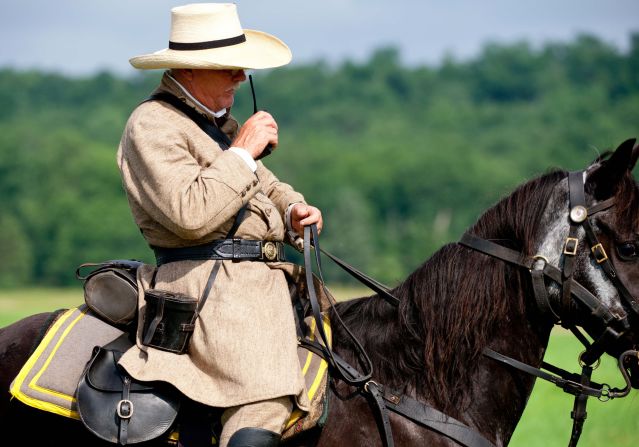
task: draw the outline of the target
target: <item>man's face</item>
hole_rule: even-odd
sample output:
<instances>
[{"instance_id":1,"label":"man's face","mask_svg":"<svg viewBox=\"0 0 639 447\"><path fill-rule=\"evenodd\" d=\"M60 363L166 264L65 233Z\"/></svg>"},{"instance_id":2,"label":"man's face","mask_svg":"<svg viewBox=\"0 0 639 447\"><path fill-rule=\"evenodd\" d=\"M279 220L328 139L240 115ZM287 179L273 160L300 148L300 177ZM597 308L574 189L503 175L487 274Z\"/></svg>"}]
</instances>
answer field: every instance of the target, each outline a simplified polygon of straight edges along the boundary
<instances>
[{"instance_id":1,"label":"man's face","mask_svg":"<svg viewBox=\"0 0 639 447\"><path fill-rule=\"evenodd\" d=\"M228 109L233 105L235 92L239 87L240 83L246 80L245 71L240 69L234 70L190 69L191 76L189 90L196 98L210 109L214 111L218 111L225 108Z\"/></svg>"}]
</instances>

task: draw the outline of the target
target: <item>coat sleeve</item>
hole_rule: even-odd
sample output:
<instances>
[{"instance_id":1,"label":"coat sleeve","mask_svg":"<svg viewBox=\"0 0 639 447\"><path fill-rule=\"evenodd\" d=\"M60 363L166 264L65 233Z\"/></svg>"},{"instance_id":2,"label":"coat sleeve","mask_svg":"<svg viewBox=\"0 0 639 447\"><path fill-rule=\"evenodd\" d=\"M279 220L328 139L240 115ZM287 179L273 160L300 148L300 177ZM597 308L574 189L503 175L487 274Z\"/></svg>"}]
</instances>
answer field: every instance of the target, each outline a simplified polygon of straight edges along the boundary
<instances>
[{"instance_id":1,"label":"coat sleeve","mask_svg":"<svg viewBox=\"0 0 639 447\"><path fill-rule=\"evenodd\" d=\"M262 162L258 162L258 168L256 172L257 176L259 179L262 190L270 199L274 203L283 219L284 220L286 210L290 204L299 202L306 203L303 195L292 188L289 184L282 182L269 170L264 166Z\"/></svg>"},{"instance_id":2,"label":"coat sleeve","mask_svg":"<svg viewBox=\"0 0 639 447\"><path fill-rule=\"evenodd\" d=\"M196 159L190 150L190 145L194 144L188 133L201 131L192 121L172 110L155 111L151 113L144 113L138 109L129 119L119 149L118 160L127 194L131 195L150 216L167 229L183 239L199 239L216 230L235 215L241 206L248 202L259 190L257 177L240 157L229 151L223 151L212 139L210 151L220 151L209 163ZM148 103L147 107L163 107ZM159 119L159 114L166 115Z\"/></svg>"}]
</instances>

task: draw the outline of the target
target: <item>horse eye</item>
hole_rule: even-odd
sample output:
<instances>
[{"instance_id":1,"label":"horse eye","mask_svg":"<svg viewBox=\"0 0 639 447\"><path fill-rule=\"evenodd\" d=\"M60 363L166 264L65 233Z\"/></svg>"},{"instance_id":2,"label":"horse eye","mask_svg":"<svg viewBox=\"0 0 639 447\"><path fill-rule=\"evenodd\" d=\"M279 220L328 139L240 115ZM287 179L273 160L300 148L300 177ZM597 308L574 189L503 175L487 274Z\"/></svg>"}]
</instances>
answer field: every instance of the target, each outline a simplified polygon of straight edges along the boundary
<instances>
[{"instance_id":1,"label":"horse eye","mask_svg":"<svg viewBox=\"0 0 639 447\"><path fill-rule=\"evenodd\" d=\"M636 244L631 242L622 243L617 245L617 249L619 256L623 259L629 259L637 257L638 253L638 248Z\"/></svg>"}]
</instances>

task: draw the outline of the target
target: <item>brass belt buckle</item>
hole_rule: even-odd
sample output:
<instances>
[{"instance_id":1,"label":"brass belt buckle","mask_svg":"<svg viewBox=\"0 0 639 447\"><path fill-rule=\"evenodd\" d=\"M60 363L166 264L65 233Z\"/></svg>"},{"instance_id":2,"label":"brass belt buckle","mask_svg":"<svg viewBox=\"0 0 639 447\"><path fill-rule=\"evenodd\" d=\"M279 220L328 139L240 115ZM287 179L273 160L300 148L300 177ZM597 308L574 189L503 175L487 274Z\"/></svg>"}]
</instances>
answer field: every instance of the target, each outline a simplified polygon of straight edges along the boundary
<instances>
[{"instance_id":1,"label":"brass belt buckle","mask_svg":"<svg viewBox=\"0 0 639 447\"><path fill-rule=\"evenodd\" d=\"M275 243L271 241L268 241L262 244L262 253L263 257L270 261L276 260L277 256L277 248Z\"/></svg>"}]
</instances>

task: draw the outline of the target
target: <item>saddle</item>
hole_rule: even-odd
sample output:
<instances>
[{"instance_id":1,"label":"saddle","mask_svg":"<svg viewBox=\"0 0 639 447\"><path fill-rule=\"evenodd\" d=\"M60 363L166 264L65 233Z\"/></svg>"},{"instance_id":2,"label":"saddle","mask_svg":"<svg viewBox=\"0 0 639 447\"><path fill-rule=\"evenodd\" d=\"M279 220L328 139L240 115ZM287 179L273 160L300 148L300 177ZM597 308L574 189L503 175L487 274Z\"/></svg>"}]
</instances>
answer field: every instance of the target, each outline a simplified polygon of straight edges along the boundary
<instances>
[{"instance_id":1,"label":"saddle","mask_svg":"<svg viewBox=\"0 0 639 447\"><path fill-rule=\"evenodd\" d=\"M88 430L103 440L123 445L164 438L168 444L174 444L176 439L186 437L193 426L194 417L204 420L204 410L200 407L190 412L192 402L171 385L163 382L140 382L127 375L126 371L117 364L121 356L133 345L135 329L133 324L114 326L114 317L98 312L86 304L64 311L47 330L42 339L11 385L10 392L14 398L34 408L81 421ZM311 405L309 412L294 411L282 434L282 439L292 438L311 428L324 425L328 414L328 364L324 358L300 343L298 355ZM327 315L323 315L321 329L309 312L307 283L297 276L291 278L289 285L300 340L322 343L318 334L322 330L331 338L331 324ZM213 433L209 433L208 442L218 434L217 414L211 414L205 418ZM320 295L324 309L329 305L323 302L334 298ZM104 293L112 300L119 300L122 296ZM320 279L314 277L315 287L320 290Z\"/></svg>"},{"instance_id":2,"label":"saddle","mask_svg":"<svg viewBox=\"0 0 639 447\"><path fill-rule=\"evenodd\" d=\"M126 333L104 346L96 346L78 385L76 397L79 416L86 428L101 439L122 445L144 442L161 436L172 427L176 419L180 405L180 394L176 389L165 383L147 383L137 381L131 377L117 363L122 354L133 344Z\"/></svg>"}]
</instances>

